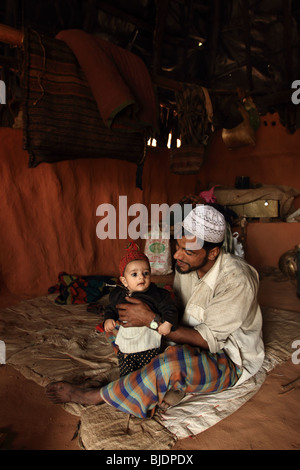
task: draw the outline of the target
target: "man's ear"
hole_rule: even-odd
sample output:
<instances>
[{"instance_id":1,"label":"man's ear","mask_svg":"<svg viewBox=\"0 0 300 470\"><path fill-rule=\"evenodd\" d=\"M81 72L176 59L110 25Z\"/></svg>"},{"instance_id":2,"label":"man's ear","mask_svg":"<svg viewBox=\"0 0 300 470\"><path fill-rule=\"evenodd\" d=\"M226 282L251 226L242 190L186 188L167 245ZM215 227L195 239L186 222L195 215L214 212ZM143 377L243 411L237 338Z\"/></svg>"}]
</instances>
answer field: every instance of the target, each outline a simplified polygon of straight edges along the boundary
<instances>
[{"instance_id":1,"label":"man's ear","mask_svg":"<svg viewBox=\"0 0 300 470\"><path fill-rule=\"evenodd\" d=\"M126 287L128 286L127 282L125 277L122 276L119 278L122 284Z\"/></svg>"},{"instance_id":2,"label":"man's ear","mask_svg":"<svg viewBox=\"0 0 300 470\"><path fill-rule=\"evenodd\" d=\"M215 261L218 256L220 252L220 248L218 247L216 247L210 250L208 255L208 259L212 261Z\"/></svg>"}]
</instances>

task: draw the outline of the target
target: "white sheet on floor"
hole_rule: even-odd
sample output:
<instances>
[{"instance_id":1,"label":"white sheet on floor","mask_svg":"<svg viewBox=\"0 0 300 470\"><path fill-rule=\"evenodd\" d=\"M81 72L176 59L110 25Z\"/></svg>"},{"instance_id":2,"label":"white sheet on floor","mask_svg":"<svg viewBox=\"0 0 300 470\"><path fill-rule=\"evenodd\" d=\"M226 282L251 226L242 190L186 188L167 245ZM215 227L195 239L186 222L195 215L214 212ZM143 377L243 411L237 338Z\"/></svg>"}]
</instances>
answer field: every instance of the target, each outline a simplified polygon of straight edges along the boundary
<instances>
[{"instance_id":1,"label":"white sheet on floor","mask_svg":"<svg viewBox=\"0 0 300 470\"><path fill-rule=\"evenodd\" d=\"M277 361L273 360L265 359L262 367L256 375L237 387L214 394L198 395L194 394L186 395L180 403L159 414L162 424L179 439L199 434L233 413L258 392L266 377L267 372L277 365Z\"/></svg>"},{"instance_id":2,"label":"white sheet on floor","mask_svg":"<svg viewBox=\"0 0 300 470\"><path fill-rule=\"evenodd\" d=\"M292 347L293 341L300 339L300 317L298 312L263 307L264 329L264 340L266 351L266 358L260 371L251 379L237 387L214 395L188 395L182 399L180 403L166 410L158 409L153 420L133 418L107 405L85 407L81 405L69 404L63 405L67 411L78 416L81 422L79 437L81 446L88 450L107 450L111 449L128 450L157 450L170 449L178 439L197 434L207 429L233 413L251 398L259 389L265 380L266 374L278 364L289 359L294 351ZM6 363L16 368L26 377L43 386L54 380L79 380L100 385L101 381L114 380L118 375L117 359L110 344L108 344L103 333L99 333L94 329L103 317L87 312L86 305L72 305L62 306L54 304L54 295L25 301L8 308L0 309L0 336L6 345ZM111 423L120 423L115 427Z\"/></svg>"}]
</instances>

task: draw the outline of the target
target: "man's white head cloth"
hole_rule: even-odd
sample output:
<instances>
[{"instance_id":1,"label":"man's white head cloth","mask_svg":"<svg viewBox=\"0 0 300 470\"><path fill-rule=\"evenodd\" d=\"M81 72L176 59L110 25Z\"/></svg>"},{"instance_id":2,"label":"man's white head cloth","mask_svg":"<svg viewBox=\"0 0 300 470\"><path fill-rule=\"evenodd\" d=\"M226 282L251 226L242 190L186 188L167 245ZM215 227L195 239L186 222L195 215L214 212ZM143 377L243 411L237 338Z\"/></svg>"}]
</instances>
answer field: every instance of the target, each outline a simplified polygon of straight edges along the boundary
<instances>
[{"instance_id":1,"label":"man's white head cloth","mask_svg":"<svg viewBox=\"0 0 300 470\"><path fill-rule=\"evenodd\" d=\"M187 215L182 224L186 232L195 236L199 239L205 241L213 243L218 243L223 241L225 236L226 224L224 216L217 210L213 207L200 204L202 205L198 205Z\"/></svg>"}]
</instances>

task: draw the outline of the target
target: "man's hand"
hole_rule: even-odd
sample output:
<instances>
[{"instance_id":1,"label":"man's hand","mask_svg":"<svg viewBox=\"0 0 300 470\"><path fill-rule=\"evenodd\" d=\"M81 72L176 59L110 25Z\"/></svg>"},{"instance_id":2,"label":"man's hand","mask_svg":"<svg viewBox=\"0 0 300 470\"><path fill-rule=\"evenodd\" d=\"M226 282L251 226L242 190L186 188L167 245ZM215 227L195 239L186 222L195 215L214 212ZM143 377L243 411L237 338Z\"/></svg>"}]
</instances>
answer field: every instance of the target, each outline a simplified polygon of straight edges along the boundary
<instances>
[{"instance_id":1,"label":"man's hand","mask_svg":"<svg viewBox=\"0 0 300 470\"><path fill-rule=\"evenodd\" d=\"M123 327L145 326L149 327L151 321L154 319L155 315L152 311L148 305L137 299L130 297L126 297L126 301L130 303L120 304L116 305L119 315L119 320Z\"/></svg>"},{"instance_id":2,"label":"man's hand","mask_svg":"<svg viewBox=\"0 0 300 470\"><path fill-rule=\"evenodd\" d=\"M130 297L126 297L126 301L131 303L119 304L116 307L119 313L119 320L123 327L149 326L155 315L148 305L137 299ZM208 349L208 344L196 330L190 327L179 326L176 331L171 331L165 338L178 344L188 344L194 346L200 347L204 349Z\"/></svg>"}]
</instances>

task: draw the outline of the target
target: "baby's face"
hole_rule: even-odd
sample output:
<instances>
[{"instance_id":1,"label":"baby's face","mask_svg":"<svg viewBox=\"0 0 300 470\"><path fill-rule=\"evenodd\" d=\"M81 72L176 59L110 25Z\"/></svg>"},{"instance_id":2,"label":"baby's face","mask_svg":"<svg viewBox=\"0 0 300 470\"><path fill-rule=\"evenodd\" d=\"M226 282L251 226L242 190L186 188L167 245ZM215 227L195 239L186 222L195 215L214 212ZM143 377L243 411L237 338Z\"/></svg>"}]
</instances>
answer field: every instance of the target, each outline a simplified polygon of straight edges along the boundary
<instances>
[{"instance_id":1,"label":"baby's face","mask_svg":"<svg viewBox=\"0 0 300 470\"><path fill-rule=\"evenodd\" d=\"M140 292L146 290L149 286L151 281L150 274L150 269L149 265L146 261L142 260L135 260L127 264L123 277L119 277L124 286L131 292L139 291Z\"/></svg>"}]
</instances>

